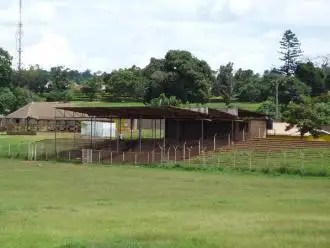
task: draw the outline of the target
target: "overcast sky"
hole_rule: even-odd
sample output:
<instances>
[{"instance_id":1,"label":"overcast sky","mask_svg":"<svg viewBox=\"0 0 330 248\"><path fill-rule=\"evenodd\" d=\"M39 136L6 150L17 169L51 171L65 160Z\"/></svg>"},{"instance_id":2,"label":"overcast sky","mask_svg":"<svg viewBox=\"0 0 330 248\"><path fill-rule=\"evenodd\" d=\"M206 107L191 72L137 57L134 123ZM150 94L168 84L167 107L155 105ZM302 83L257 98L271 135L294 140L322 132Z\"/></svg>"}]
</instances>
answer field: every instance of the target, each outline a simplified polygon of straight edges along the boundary
<instances>
[{"instance_id":1,"label":"overcast sky","mask_svg":"<svg viewBox=\"0 0 330 248\"><path fill-rule=\"evenodd\" d=\"M291 29L297 34L303 45L302 47L306 56L326 55L330 53L330 0L324 0L92 0L23 0L24 10L24 53L23 57L24 65L38 64L46 68L58 65L62 65L81 70L88 68L94 70L110 71L119 67L129 67L133 65L144 66L149 62L150 57L163 57L169 49L182 49L191 51L197 57L206 60L214 70L221 64L233 61L236 67L251 68L260 72L278 63L278 43L285 29ZM18 0L0 0L0 46L9 51L14 58L14 64L17 60L16 49L16 23L18 16Z\"/></svg>"}]
</instances>

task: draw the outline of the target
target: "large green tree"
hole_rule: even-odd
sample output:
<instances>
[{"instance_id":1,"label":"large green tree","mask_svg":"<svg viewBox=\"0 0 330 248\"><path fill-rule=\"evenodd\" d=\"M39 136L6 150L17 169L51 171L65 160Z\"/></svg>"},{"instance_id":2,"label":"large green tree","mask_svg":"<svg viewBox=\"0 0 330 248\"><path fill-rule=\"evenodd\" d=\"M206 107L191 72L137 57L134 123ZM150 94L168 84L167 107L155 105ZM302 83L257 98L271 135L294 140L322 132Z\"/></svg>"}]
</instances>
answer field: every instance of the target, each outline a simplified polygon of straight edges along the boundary
<instances>
[{"instance_id":1,"label":"large green tree","mask_svg":"<svg viewBox=\"0 0 330 248\"><path fill-rule=\"evenodd\" d=\"M17 71L13 71L12 78L12 87L24 87L37 94L41 94L45 92L46 90L46 86L50 79L50 72L41 68L39 65L34 65L36 66L31 66L27 69L23 69L20 73Z\"/></svg>"},{"instance_id":2,"label":"large green tree","mask_svg":"<svg viewBox=\"0 0 330 248\"><path fill-rule=\"evenodd\" d=\"M252 70L245 70L239 69L235 74L234 79L235 77L235 93L237 97L237 100L243 102L260 102L264 101L268 99L269 89L269 85L263 81L262 76L261 78L259 74L255 74Z\"/></svg>"},{"instance_id":3,"label":"large green tree","mask_svg":"<svg viewBox=\"0 0 330 248\"><path fill-rule=\"evenodd\" d=\"M235 79L233 71L233 62L232 64L231 62L226 65L221 65L216 79L213 88L213 93L215 96L219 96L223 97L223 99L226 105L229 106L235 98Z\"/></svg>"},{"instance_id":4,"label":"large green tree","mask_svg":"<svg viewBox=\"0 0 330 248\"><path fill-rule=\"evenodd\" d=\"M269 100L262 103L261 104L257 110L257 111L265 114L272 119L275 120L278 118L279 119L281 119L281 114L279 113L279 116L277 116L276 103L275 105L274 101ZM280 110L281 107L279 105L279 110Z\"/></svg>"},{"instance_id":5,"label":"large green tree","mask_svg":"<svg viewBox=\"0 0 330 248\"><path fill-rule=\"evenodd\" d=\"M166 95L162 93L159 97L151 100L150 105L151 106L157 107L160 106L171 106L173 107L180 106L181 103L182 102L175 97L176 96L166 97Z\"/></svg>"},{"instance_id":6,"label":"large green tree","mask_svg":"<svg viewBox=\"0 0 330 248\"><path fill-rule=\"evenodd\" d=\"M15 110L16 102L16 98L11 89L6 87L7 88L2 87L1 89L0 87L0 114L6 115Z\"/></svg>"},{"instance_id":7,"label":"large green tree","mask_svg":"<svg viewBox=\"0 0 330 248\"><path fill-rule=\"evenodd\" d=\"M308 132L315 137L319 136L318 130L321 130L323 126L329 124L330 111L330 107L328 103L319 102L309 97L304 97L302 103L298 104L292 102L287 106L287 110L284 113L284 118L286 122L290 124L287 129L291 129L296 126L300 132L301 138Z\"/></svg>"},{"instance_id":8,"label":"large green tree","mask_svg":"<svg viewBox=\"0 0 330 248\"><path fill-rule=\"evenodd\" d=\"M279 84L278 89L279 99L279 103L282 104L286 105L290 103L291 102L298 103L302 102L302 97L305 96L309 96L311 91L310 87L309 87L304 83L302 82L297 78L293 76L281 76L273 82L276 86L277 82ZM275 89L274 92L275 94Z\"/></svg>"},{"instance_id":9,"label":"large green tree","mask_svg":"<svg viewBox=\"0 0 330 248\"><path fill-rule=\"evenodd\" d=\"M104 85L103 78L100 76L94 74L94 76L83 83L83 86L81 90L84 94L88 96L89 101L93 101L98 99L100 94L102 90L102 86Z\"/></svg>"},{"instance_id":10,"label":"large green tree","mask_svg":"<svg viewBox=\"0 0 330 248\"><path fill-rule=\"evenodd\" d=\"M281 68L281 71L287 74L287 75L294 74L296 67L300 57L302 56L301 44L295 33L294 33L290 30L286 30L280 42L280 52L279 50L280 58L279 58L283 63L283 64Z\"/></svg>"},{"instance_id":11,"label":"large green tree","mask_svg":"<svg viewBox=\"0 0 330 248\"><path fill-rule=\"evenodd\" d=\"M167 97L174 96L178 99L184 102L201 103L205 103L209 100L212 83L214 79L212 71L210 67L206 62L195 57L189 51L171 50L166 54L165 59L151 59L150 64L144 69L144 73L147 83L147 87L144 99L145 102L149 102L153 99L158 97L163 92Z\"/></svg>"},{"instance_id":12,"label":"large green tree","mask_svg":"<svg viewBox=\"0 0 330 248\"><path fill-rule=\"evenodd\" d=\"M15 99L15 104L13 105L14 109L18 109L32 102L36 102L43 101L44 99L38 95L26 88L16 88L12 90L13 95L14 93Z\"/></svg>"},{"instance_id":13,"label":"large green tree","mask_svg":"<svg viewBox=\"0 0 330 248\"><path fill-rule=\"evenodd\" d=\"M70 88L69 71L68 69L61 66L57 67L55 67L51 68L50 73L50 80L47 84L47 92L46 97L48 101L68 101L72 100L73 96L73 94Z\"/></svg>"},{"instance_id":14,"label":"large green tree","mask_svg":"<svg viewBox=\"0 0 330 248\"><path fill-rule=\"evenodd\" d=\"M319 96L325 93L327 89L326 80L326 78L324 74L322 69L314 66L315 65L311 62L306 62L308 63L300 63L297 67L295 73L296 77L311 88L311 96L316 97L314 96Z\"/></svg>"},{"instance_id":15,"label":"large green tree","mask_svg":"<svg viewBox=\"0 0 330 248\"><path fill-rule=\"evenodd\" d=\"M11 69L12 63L12 58L8 52L0 47L0 88L7 87L11 87L11 81L12 67Z\"/></svg>"},{"instance_id":16,"label":"large green tree","mask_svg":"<svg viewBox=\"0 0 330 248\"><path fill-rule=\"evenodd\" d=\"M139 67L134 66L127 69L123 69L115 70L111 73L106 75L104 80L106 85L106 89L110 94L115 95L121 97L127 97L142 98L144 95L144 89L145 89L143 73Z\"/></svg>"}]
</instances>

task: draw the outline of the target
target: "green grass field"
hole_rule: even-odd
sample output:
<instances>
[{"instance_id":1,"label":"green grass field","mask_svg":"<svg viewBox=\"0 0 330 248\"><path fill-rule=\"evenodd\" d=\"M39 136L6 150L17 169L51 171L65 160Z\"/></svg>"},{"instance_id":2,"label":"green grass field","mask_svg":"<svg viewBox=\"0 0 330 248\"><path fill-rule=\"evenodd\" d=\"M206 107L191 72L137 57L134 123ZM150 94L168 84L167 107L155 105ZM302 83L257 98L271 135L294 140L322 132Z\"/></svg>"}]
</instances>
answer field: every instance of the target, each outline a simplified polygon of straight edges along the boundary
<instances>
[{"instance_id":1,"label":"green grass field","mask_svg":"<svg viewBox=\"0 0 330 248\"><path fill-rule=\"evenodd\" d=\"M47 140L53 140L56 134L52 133L41 133L37 135L21 135L17 136L13 135L0 134L0 157L13 157L25 159L27 156L28 152L31 147L31 145L37 142L44 141L47 143ZM60 139L63 138L68 138L73 139L73 134L69 133L58 133L56 137ZM51 146L52 151L55 150Z\"/></svg>"},{"instance_id":2,"label":"green grass field","mask_svg":"<svg viewBox=\"0 0 330 248\"><path fill-rule=\"evenodd\" d=\"M264 247L319 247L330 248L330 180L322 178L278 177L250 175L173 171L131 167L86 167L63 164L24 162L0 160L0 248L24 247L29 248L90 248L175 247L179 248L202 247L249 247L253 248Z\"/></svg>"},{"instance_id":3,"label":"green grass field","mask_svg":"<svg viewBox=\"0 0 330 248\"><path fill-rule=\"evenodd\" d=\"M144 104L139 102L116 102L112 103L106 102L75 102L76 105L90 107L118 107L127 106L125 107L134 106L144 106ZM242 108L247 110L256 111L260 105L259 103L234 103L233 105L239 108ZM202 106L204 106L212 108L224 108L226 107L224 103L209 103L204 105ZM191 104L191 106L196 106L196 104Z\"/></svg>"}]
</instances>

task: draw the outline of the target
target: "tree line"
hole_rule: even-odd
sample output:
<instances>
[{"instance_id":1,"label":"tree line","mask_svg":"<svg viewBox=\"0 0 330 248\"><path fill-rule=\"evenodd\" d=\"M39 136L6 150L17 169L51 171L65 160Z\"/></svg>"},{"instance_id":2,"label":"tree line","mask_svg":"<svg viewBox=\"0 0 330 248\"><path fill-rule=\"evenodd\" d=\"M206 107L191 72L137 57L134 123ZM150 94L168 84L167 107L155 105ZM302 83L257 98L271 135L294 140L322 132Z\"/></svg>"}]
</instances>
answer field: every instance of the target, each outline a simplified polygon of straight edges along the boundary
<instances>
[{"instance_id":1,"label":"tree line","mask_svg":"<svg viewBox=\"0 0 330 248\"><path fill-rule=\"evenodd\" d=\"M290 30L286 30L279 44L279 58L281 66L267 70L260 74L250 69L234 68L234 63L230 62L219 66L219 70L212 70L207 62L196 57L190 51L174 50L168 51L164 58L151 58L149 63L144 69L136 66L114 70L110 73L102 72L93 73L89 70L81 72L60 66L46 70L36 65L18 72L12 68L12 58L6 50L0 48L0 113L6 114L32 101L73 101L77 95L82 96L87 100L96 100L103 96L108 96L137 99L147 104L164 103L162 104L195 103L205 104L214 96L227 104L229 107L236 102L262 103L260 110L268 114L275 119L287 119L288 111L304 104L315 107L317 103L327 104L328 94L330 90L330 67L326 55L321 64L311 59L304 59L300 41L296 35Z\"/></svg>"}]
</instances>

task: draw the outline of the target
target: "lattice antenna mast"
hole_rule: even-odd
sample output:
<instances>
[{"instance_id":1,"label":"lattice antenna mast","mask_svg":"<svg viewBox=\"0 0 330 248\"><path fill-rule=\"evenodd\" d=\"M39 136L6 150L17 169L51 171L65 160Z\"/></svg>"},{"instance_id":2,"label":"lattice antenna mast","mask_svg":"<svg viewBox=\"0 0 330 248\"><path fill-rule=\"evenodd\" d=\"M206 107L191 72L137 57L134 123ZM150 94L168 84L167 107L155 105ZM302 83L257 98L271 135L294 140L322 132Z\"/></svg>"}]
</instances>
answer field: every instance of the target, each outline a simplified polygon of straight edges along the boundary
<instances>
[{"instance_id":1,"label":"lattice antenna mast","mask_svg":"<svg viewBox=\"0 0 330 248\"><path fill-rule=\"evenodd\" d=\"M22 64L22 51L23 53L22 44L23 29L22 14L22 0L19 0L19 14L18 31L18 64L18 68L19 74L21 74Z\"/></svg>"}]
</instances>

